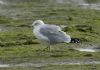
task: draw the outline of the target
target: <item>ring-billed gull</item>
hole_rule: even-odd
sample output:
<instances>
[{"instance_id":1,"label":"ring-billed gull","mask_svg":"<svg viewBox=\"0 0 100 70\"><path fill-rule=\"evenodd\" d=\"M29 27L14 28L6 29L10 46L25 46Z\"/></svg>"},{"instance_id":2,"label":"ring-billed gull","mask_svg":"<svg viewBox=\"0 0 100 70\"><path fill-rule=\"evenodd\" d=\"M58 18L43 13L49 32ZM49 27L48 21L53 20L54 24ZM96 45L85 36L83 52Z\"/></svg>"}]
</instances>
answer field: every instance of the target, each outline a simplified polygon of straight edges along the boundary
<instances>
[{"instance_id":1,"label":"ring-billed gull","mask_svg":"<svg viewBox=\"0 0 100 70\"><path fill-rule=\"evenodd\" d=\"M67 43L71 42L71 38L70 35L66 34L64 31L63 32L59 26L55 25L43 24L45 23L41 20L35 20L32 24L33 28L34 27L33 31L34 35L39 41L43 42L46 46L46 49L47 47L50 51L50 45L60 43Z\"/></svg>"}]
</instances>

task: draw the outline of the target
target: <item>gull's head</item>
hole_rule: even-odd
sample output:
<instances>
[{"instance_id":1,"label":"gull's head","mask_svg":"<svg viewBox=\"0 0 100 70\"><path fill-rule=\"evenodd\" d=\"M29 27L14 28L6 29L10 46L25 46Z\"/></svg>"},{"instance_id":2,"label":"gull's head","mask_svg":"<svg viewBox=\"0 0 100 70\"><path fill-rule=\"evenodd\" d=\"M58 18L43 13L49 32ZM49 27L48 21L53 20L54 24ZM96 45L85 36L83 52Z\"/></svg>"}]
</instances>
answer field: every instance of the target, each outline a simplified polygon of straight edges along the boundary
<instances>
[{"instance_id":1,"label":"gull's head","mask_svg":"<svg viewBox=\"0 0 100 70\"><path fill-rule=\"evenodd\" d=\"M35 26L44 25L44 22L41 20L35 20L32 24L32 26Z\"/></svg>"}]
</instances>

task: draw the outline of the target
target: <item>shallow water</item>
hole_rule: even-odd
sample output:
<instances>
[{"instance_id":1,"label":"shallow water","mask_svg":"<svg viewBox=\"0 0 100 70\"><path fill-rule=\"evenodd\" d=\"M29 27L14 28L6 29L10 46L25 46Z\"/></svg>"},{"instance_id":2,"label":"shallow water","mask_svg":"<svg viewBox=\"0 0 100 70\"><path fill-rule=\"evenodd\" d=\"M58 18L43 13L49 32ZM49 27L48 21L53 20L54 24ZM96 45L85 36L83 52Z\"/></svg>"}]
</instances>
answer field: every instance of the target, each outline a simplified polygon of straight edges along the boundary
<instances>
[{"instance_id":1,"label":"shallow water","mask_svg":"<svg viewBox=\"0 0 100 70\"><path fill-rule=\"evenodd\" d=\"M92 47L94 46L90 47L80 48L74 48L77 50L83 52L100 52L100 47L94 47L96 46Z\"/></svg>"},{"instance_id":2,"label":"shallow water","mask_svg":"<svg viewBox=\"0 0 100 70\"><path fill-rule=\"evenodd\" d=\"M0 24L0 32L12 31L16 30L16 28L15 27L7 26L3 24Z\"/></svg>"},{"instance_id":3,"label":"shallow water","mask_svg":"<svg viewBox=\"0 0 100 70\"><path fill-rule=\"evenodd\" d=\"M4 0L0 0L0 5L7 5L7 4Z\"/></svg>"},{"instance_id":4,"label":"shallow water","mask_svg":"<svg viewBox=\"0 0 100 70\"><path fill-rule=\"evenodd\" d=\"M0 28L0 32L5 31L7 31L5 25L2 25L1 23Z\"/></svg>"},{"instance_id":5,"label":"shallow water","mask_svg":"<svg viewBox=\"0 0 100 70\"><path fill-rule=\"evenodd\" d=\"M1 0L0 0L0 4L4 4L5 3Z\"/></svg>"},{"instance_id":6,"label":"shallow water","mask_svg":"<svg viewBox=\"0 0 100 70\"><path fill-rule=\"evenodd\" d=\"M41 67L51 65L83 65L96 64L100 64L100 61L65 61L63 62L48 62L34 63L27 63L13 64L0 64L0 67L4 67L2 68L7 67L24 67L25 65L25 67L29 66L36 67Z\"/></svg>"},{"instance_id":7,"label":"shallow water","mask_svg":"<svg viewBox=\"0 0 100 70\"><path fill-rule=\"evenodd\" d=\"M0 68L3 67L10 67L9 64L0 64Z\"/></svg>"},{"instance_id":8,"label":"shallow water","mask_svg":"<svg viewBox=\"0 0 100 70\"><path fill-rule=\"evenodd\" d=\"M77 48L76 50L84 52L97 52L97 50L84 48Z\"/></svg>"},{"instance_id":9,"label":"shallow water","mask_svg":"<svg viewBox=\"0 0 100 70\"><path fill-rule=\"evenodd\" d=\"M63 4L79 4L77 5L81 4L79 5L84 4L100 4L100 1L98 0L90 0L92 1L88 0L34 0L36 1L30 0L3 0L6 2L16 3L23 2L36 2L47 3L51 4L49 3L56 3L60 4L58 3ZM2 4L3 3L5 3L1 0L0 0Z\"/></svg>"}]
</instances>

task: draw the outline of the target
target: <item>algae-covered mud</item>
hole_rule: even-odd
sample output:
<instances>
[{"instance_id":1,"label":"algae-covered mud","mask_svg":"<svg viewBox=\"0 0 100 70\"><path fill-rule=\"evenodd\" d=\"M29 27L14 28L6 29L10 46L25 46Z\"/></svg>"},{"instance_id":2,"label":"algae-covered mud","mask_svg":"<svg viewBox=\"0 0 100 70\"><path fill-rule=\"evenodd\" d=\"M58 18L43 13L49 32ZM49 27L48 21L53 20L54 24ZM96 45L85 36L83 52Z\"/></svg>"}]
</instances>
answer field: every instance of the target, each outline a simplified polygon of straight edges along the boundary
<instances>
[{"instance_id":1,"label":"algae-covered mud","mask_svg":"<svg viewBox=\"0 0 100 70\"><path fill-rule=\"evenodd\" d=\"M56 70L100 70L100 15L100 9L99 4L100 6L100 1L98 0L0 0L0 70ZM51 51L41 51L46 47L42 44L40 44L34 36L32 32L33 27L32 29L31 25L34 20L38 20L36 19L40 19L44 21L45 23L50 24L55 24L61 26L65 32L69 34L72 38L76 38L80 39L80 43L71 43L67 44L65 43L53 45L51 47Z\"/></svg>"}]
</instances>

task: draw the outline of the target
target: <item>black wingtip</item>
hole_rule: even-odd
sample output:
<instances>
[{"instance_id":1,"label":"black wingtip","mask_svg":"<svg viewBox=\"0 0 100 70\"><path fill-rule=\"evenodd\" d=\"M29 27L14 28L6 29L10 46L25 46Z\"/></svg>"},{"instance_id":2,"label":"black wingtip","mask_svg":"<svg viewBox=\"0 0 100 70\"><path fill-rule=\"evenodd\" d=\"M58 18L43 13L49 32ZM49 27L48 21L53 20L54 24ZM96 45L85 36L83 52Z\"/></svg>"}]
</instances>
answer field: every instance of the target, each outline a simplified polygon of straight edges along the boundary
<instances>
[{"instance_id":1,"label":"black wingtip","mask_svg":"<svg viewBox=\"0 0 100 70\"><path fill-rule=\"evenodd\" d=\"M81 40L77 38L71 38L71 42L69 43L81 43Z\"/></svg>"}]
</instances>

